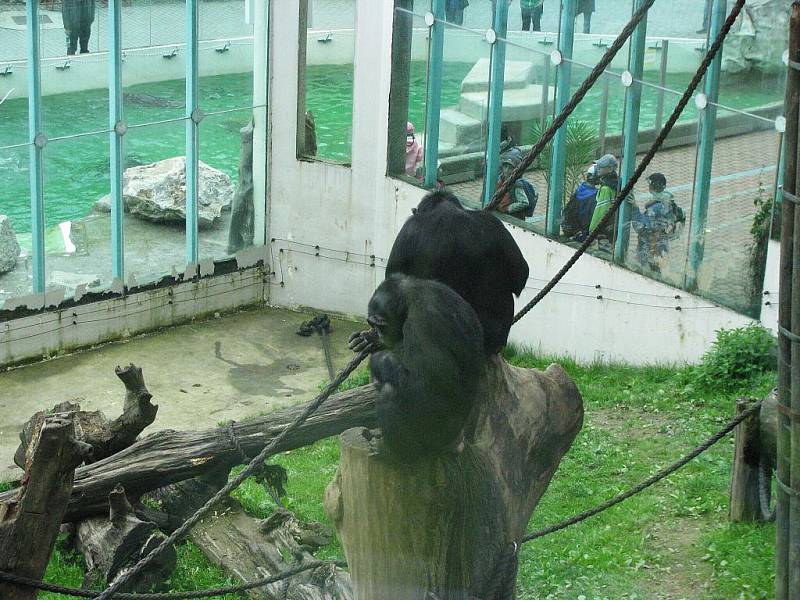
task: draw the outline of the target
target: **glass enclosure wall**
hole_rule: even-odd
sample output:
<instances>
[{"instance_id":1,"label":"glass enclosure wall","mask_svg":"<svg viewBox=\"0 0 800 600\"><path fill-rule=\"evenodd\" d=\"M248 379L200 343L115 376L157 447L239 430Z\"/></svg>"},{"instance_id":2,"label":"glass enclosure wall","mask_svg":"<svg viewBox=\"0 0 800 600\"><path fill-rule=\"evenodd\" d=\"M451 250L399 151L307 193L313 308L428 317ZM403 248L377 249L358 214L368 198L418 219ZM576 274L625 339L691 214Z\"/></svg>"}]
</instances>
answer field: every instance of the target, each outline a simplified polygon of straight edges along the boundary
<instances>
[{"instance_id":1,"label":"glass enclosure wall","mask_svg":"<svg viewBox=\"0 0 800 600\"><path fill-rule=\"evenodd\" d=\"M298 137L297 157L349 164L351 159L353 102L353 62L355 47L355 2L303 0L307 32L305 48L301 48L299 86L299 94L298 129L305 134Z\"/></svg>"},{"instance_id":2,"label":"glass enclosure wall","mask_svg":"<svg viewBox=\"0 0 800 600\"><path fill-rule=\"evenodd\" d=\"M708 73L614 224L589 251L596 255L749 315L758 315L767 239L777 226L773 224L774 203L779 202L778 180L787 24L759 7L738 20L726 42L721 61ZM473 209L485 205L507 165L517 164L594 67L643 1L597 2L591 15L577 14L578 1L544 2L541 13L524 14L520 3L471 0L467 8L453 11L445 1L415 2L395 0L396 12L410 15L412 44L429 44L427 56L394 54L392 74L428 71L427 84L411 77L406 90L411 116L422 89L426 89L426 130L439 130L438 144L425 144L425 166L436 160L435 173L411 179L429 188L445 186ZM629 178L677 104L733 4L724 0L656 0L646 18L568 120L562 131L525 175L529 208L506 215L516 223L576 247L599 220L595 209L598 195L613 195ZM498 110L490 110L492 92L501 100ZM444 46L438 59L437 44Z\"/></svg>"},{"instance_id":3,"label":"glass enclosure wall","mask_svg":"<svg viewBox=\"0 0 800 600\"><path fill-rule=\"evenodd\" d=\"M0 306L16 307L16 298L29 293L54 292L69 297L95 291L116 291L180 274L194 275L200 261L224 259L254 242L255 203L265 204L253 196L252 123L254 111L265 110L266 82L267 0L235 0L227 3L208 0L111 1L85 3L90 9L73 14L59 2L27 2L0 13L17 27L0 22L0 178L4 184L0 189ZM266 166L263 160L256 177L264 179ZM79 31L74 37L64 33L67 29Z\"/></svg>"}]
</instances>

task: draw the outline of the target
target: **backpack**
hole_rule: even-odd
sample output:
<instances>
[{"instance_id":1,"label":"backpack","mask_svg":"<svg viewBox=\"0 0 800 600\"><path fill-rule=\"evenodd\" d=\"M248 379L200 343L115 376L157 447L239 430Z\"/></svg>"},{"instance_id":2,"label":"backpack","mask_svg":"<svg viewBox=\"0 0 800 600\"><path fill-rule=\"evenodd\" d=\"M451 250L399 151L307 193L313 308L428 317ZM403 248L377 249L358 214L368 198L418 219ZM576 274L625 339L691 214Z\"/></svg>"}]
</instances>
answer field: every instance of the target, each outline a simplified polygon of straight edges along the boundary
<instances>
[{"instance_id":1,"label":"backpack","mask_svg":"<svg viewBox=\"0 0 800 600\"><path fill-rule=\"evenodd\" d=\"M538 194L532 184L527 180L521 177L518 182L522 188L528 200L528 207L522 211L524 217L527 218L532 217L538 201Z\"/></svg>"}]
</instances>

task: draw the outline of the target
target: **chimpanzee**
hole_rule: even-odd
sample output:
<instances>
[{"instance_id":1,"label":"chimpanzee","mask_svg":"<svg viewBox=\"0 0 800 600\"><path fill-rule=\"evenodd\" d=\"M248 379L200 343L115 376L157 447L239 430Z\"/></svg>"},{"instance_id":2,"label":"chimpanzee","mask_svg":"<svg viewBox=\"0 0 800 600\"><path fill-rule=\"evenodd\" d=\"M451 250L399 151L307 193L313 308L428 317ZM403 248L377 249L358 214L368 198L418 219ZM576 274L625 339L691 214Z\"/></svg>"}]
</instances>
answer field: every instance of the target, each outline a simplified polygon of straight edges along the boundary
<instances>
[{"instance_id":1,"label":"chimpanzee","mask_svg":"<svg viewBox=\"0 0 800 600\"><path fill-rule=\"evenodd\" d=\"M443 191L436 191L425 196L401 229L393 245L387 264L386 275L401 273L424 279L437 280L452 288L474 308L483 327L485 352L490 355L499 352L506 344L514 313L514 301L511 294L520 295L527 281L530 268L511 234L497 218L487 212L465 210L453 194Z\"/></svg>"},{"instance_id":2,"label":"chimpanzee","mask_svg":"<svg viewBox=\"0 0 800 600\"><path fill-rule=\"evenodd\" d=\"M464 425L472 409L485 362L482 351L482 332L480 322L473 308L451 289L441 283L393 274L379 285L368 304L368 322L377 332L383 349L371 354L370 371L380 390L376 403L377 422L382 430L382 443L389 449L391 456L405 462L410 462L421 456L450 449L457 450L461 444Z\"/></svg>"}]
</instances>

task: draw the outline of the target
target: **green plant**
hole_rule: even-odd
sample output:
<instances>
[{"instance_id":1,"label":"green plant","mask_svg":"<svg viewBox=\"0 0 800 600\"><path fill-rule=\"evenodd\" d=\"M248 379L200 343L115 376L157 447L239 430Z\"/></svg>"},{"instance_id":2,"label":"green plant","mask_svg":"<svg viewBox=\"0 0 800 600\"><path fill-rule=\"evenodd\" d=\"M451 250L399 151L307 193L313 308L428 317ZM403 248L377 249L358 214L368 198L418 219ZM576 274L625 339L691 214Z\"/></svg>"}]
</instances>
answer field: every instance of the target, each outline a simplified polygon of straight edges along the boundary
<instances>
[{"instance_id":1,"label":"green plant","mask_svg":"<svg viewBox=\"0 0 800 600\"><path fill-rule=\"evenodd\" d=\"M776 368L776 341L770 332L760 324L752 323L746 326L734 329L721 329L717 331L717 336L711 347L704 355L701 364L695 369L695 375L698 382L708 386L730 387L737 382Z\"/></svg>"},{"instance_id":2,"label":"green plant","mask_svg":"<svg viewBox=\"0 0 800 600\"><path fill-rule=\"evenodd\" d=\"M598 143L597 133L594 125L588 122L575 119L569 119L566 127L565 186L565 195L571 192L583 179L587 166L595 160ZM552 142L549 142L541 154L539 160L544 169L544 175L549 187L550 183L550 166L552 159ZM543 132L541 122L537 121L532 124L531 136L534 144L541 139ZM548 128L552 122L548 121Z\"/></svg>"}]
</instances>

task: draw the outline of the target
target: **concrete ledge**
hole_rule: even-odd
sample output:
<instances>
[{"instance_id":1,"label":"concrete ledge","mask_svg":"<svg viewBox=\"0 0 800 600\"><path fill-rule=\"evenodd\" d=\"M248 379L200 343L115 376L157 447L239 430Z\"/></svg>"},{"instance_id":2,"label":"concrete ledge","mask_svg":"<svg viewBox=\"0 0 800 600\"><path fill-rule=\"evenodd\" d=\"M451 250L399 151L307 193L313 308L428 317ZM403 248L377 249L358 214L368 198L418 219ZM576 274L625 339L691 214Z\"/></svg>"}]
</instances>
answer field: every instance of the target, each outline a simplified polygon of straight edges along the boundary
<instances>
[{"instance_id":1,"label":"concrete ledge","mask_svg":"<svg viewBox=\"0 0 800 600\"><path fill-rule=\"evenodd\" d=\"M125 339L133 335L179 324L197 318L264 302L267 292L267 283L263 266L254 266L224 275L208 277L85 304L45 311L0 323L0 370L109 341Z\"/></svg>"}]
</instances>

